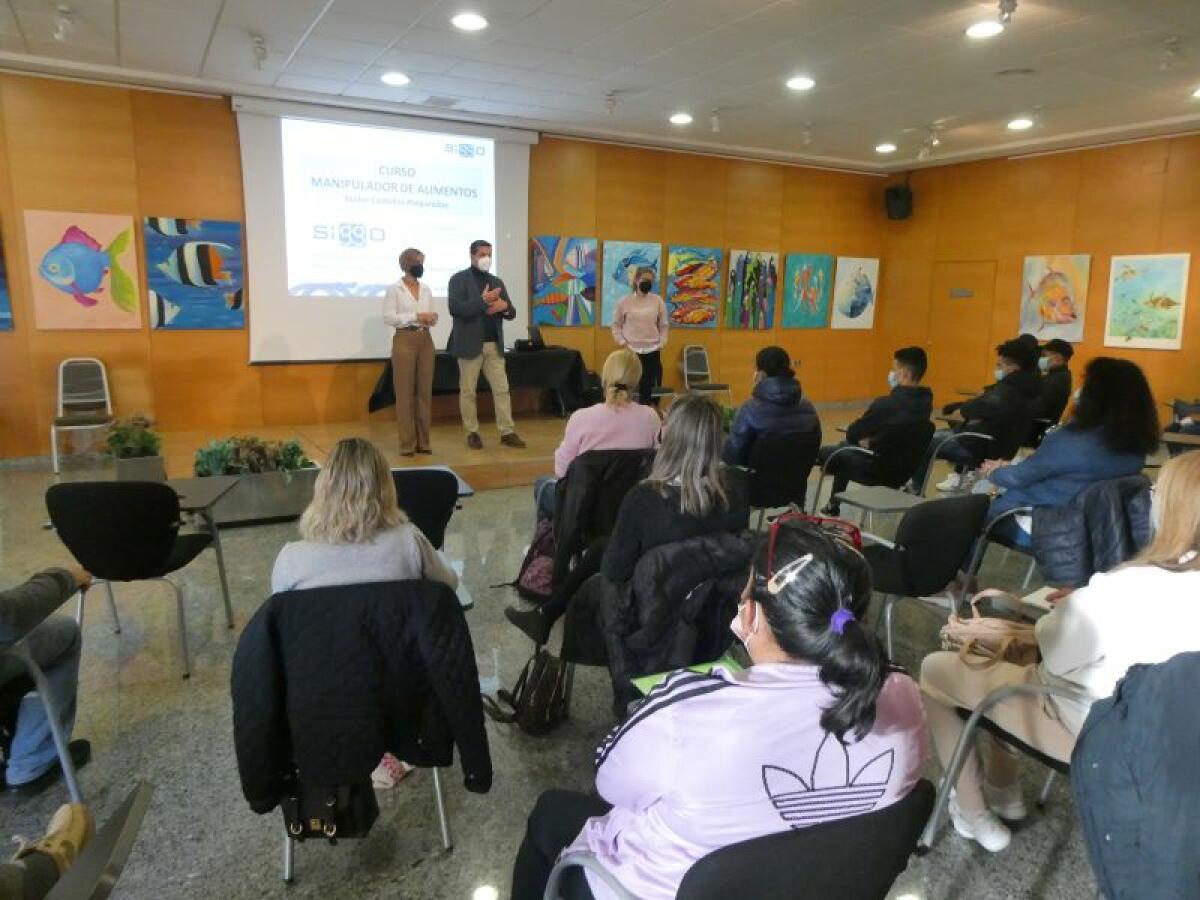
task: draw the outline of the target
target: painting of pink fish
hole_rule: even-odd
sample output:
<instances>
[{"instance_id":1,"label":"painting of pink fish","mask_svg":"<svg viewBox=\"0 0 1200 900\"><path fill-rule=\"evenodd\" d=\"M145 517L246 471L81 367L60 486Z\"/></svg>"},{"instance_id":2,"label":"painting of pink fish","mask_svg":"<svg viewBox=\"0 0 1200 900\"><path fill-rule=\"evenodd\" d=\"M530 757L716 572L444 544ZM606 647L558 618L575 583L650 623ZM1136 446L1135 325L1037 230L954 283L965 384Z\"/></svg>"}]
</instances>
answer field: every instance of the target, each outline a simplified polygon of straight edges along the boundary
<instances>
[{"instance_id":1,"label":"painting of pink fish","mask_svg":"<svg viewBox=\"0 0 1200 900\"><path fill-rule=\"evenodd\" d=\"M43 330L112 329L138 329L142 327L141 303L136 281L139 270L132 217L89 213L27 210L25 216L26 243L36 327Z\"/></svg>"},{"instance_id":2,"label":"painting of pink fish","mask_svg":"<svg viewBox=\"0 0 1200 900\"><path fill-rule=\"evenodd\" d=\"M1088 254L1026 256L1024 260L1022 294L1018 332L1034 334L1042 343L1054 338L1076 343L1083 341L1091 258Z\"/></svg>"}]
</instances>

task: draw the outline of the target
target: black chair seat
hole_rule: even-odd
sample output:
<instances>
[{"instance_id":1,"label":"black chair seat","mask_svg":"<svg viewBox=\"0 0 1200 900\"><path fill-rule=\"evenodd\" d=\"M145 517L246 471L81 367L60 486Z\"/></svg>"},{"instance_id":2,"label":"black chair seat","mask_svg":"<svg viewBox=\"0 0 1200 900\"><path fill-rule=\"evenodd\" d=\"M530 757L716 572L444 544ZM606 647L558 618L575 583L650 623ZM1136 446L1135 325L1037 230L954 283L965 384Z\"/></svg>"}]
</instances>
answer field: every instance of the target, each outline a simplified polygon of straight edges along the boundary
<instances>
[{"instance_id":1,"label":"black chair seat","mask_svg":"<svg viewBox=\"0 0 1200 900\"><path fill-rule=\"evenodd\" d=\"M907 586L904 577L899 553L892 549L878 544L868 544L863 547L863 554L869 565L872 575L872 584L875 591L886 594L905 595Z\"/></svg>"},{"instance_id":2,"label":"black chair seat","mask_svg":"<svg viewBox=\"0 0 1200 900\"><path fill-rule=\"evenodd\" d=\"M183 568L212 544L212 535L207 533L191 533L178 535L169 555L163 564L161 570L156 577L162 577Z\"/></svg>"},{"instance_id":3,"label":"black chair seat","mask_svg":"<svg viewBox=\"0 0 1200 900\"><path fill-rule=\"evenodd\" d=\"M65 415L55 417L53 424L58 427L83 426L97 426L109 424L114 421L114 417L103 411L95 413L88 413L84 412Z\"/></svg>"},{"instance_id":4,"label":"black chair seat","mask_svg":"<svg viewBox=\"0 0 1200 900\"><path fill-rule=\"evenodd\" d=\"M452 471L440 469L398 468L391 470L400 506L436 550L443 547L446 529L458 503L458 479Z\"/></svg>"},{"instance_id":5,"label":"black chair seat","mask_svg":"<svg viewBox=\"0 0 1200 900\"><path fill-rule=\"evenodd\" d=\"M1058 773L1070 777L1070 762L1057 759L1030 745L1001 727L984 715L979 721L979 726L988 731L1003 743L1007 744L1023 754L1032 757L1043 765ZM962 707L957 707L956 712L965 722L972 715L973 711Z\"/></svg>"},{"instance_id":6,"label":"black chair seat","mask_svg":"<svg viewBox=\"0 0 1200 900\"><path fill-rule=\"evenodd\" d=\"M703 392L704 391L726 391L731 388L728 384L708 382L702 383L694 383L690 386L693 391Z\"/></svg>"}]
</instances>

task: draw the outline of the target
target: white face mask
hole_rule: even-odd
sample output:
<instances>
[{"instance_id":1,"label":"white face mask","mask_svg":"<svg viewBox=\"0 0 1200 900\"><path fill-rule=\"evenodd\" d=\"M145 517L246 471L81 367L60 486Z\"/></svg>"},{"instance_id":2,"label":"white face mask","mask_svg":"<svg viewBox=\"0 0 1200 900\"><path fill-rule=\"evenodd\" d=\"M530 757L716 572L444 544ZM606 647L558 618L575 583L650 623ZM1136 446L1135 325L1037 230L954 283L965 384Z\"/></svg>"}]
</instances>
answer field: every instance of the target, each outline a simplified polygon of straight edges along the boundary
<instances>
[{"instance_id":1,"label":"white face mask","mask_svg":"<svg viewBox=\"0 0 1200 900\"><path fill-rule=\"evenodd\" d=\"M887 382L890 388L895 388L899 382L897 372L893 369L888 372L887 377Z\"/></svg>"},{"instance_id":2,"label":"white face mask","mask_svg":"<svg viewBox=\"0 0 1200 900\"><path fill-rule=\"evenodd\" d=\"M748 632L743 631L741 624L741 610L744 603L754 601L744 601L739 606L738 610L730 624L730 630L739 641L748 649L748 641L758 632L758 621L757 604L755 604L753 625Z\"/></svg>"},{"instance_id":3,"label":"white face mask","mask_svg":"<svg viewBox=\"0 0 1200 900\"><path fill-rule=\"evenodd\" d=\"M492 261L492 257L490 256L482 256L477 259L476 266L479 270L486 272L490 271Z\"/></svg>"},{"instance_id":4,"label":"white face mask","mask_svg":"<svg viewBox=\"0 0 1200 900\"><path fill-rule=\"evenodd\" d=\"M1049 371L1050 367L1050 360L1046 357L1040 357L1038 361L1038 367L1040 371L1044 373Z\"/></svg>"},{"instance_id":5,"label":"white face mask","mask_svg":"<svg viewBox=\"0 0 1200 900\"><path fill-rule=\"evenodd\" d=\"M995 367L994 373L995 381L998 382L1002 381L1005 377L1007 373L1005 369L1001 367Z\"/></svg>"}]
</instances>

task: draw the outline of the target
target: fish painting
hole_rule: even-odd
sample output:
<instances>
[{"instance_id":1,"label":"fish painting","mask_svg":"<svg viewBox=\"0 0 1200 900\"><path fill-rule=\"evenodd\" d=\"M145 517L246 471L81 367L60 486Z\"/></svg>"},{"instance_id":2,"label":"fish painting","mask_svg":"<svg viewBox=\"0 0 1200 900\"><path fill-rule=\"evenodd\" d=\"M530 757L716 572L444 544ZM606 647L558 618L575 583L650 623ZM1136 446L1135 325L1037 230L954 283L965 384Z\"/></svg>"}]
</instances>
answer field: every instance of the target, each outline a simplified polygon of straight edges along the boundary
<instances>
[{"instance_id":1,"label":"fish painting","mask_svg":"<svg viewBox=\"0 0 1200 900\"><path fill-rule=\"evenodd\" d=\"M1190 254L1180 253L1112 257L1110 270L1108 304L1104 338L1104 345L1133 349L1176 350L1182 347L1190 262Z\"/></svg>"},{"instance_id":2,"label":"fish painting","mask_svg":"<svg viewBox=\"0 0 1200 900\"><path fill-rule=\"evenodd\" d=\"M203 227L203 220L162 217L146 217L146 227L162 235L169 237L192 235L200 233Z\"/></svg>"},{"instance_id":3,"label":"fish painting","mask_svg":"<svg viewBox=\"0 0 1200 900\"><path fill-rule=\"evenodd\" d=\"M144 218L143 229L147 259L147 283L153 327L157 329L219 329L242 328L245 323L245 291L242 252L242 227L240 222L161 216Z\"/></svg>"},{"instance_id":4,"label":"fish painting","mask_svg":"<svg viewBox=\"0 0 1200 900\"><path fill-rule=\"evenodd\" d=\"M1179 306L1179 302L1168 296L1164 295L1156 295L1148 298L1147 300L1143 301L1144 305L1151 308L1167 310Z\"/></svg>"},{"instance_id":5,"label":"fish painting","mask_svg":"<svg viewBox=\"0 0 1200 900\"><path fill-rule=\"evenodd\" d=\"M633 292L633 277L638 267L647 267L653 270L654 292L658 291L662 252L661 244L624 241L605 241L603 245L601 296L601 324L611 327L617 303L624 297Z\"/></svg>"},{"instance_id":6,"label":"fish painting","mask_svg":"<svg viewBox=\"0 0 1200 900\"><path fill-rule=\"evenodd\" d=\"M1091 260L1088 254L1059 254L1024 257L1017 332L1033 334L1042 340L1058 339L1073 343L1083 341Z\"/></svg>"},{"instance_id":7,"label":"fish painting","mask_svg":"<svg viewBox=\"0 0 1200 900\"><path fill-rule=\"evenodd\" d=\"M878 258L853 257L838 257L833 292L831 326L835 329L871 329L874 323L875 311L878 304L877 288L879 276L879 262Z\"/></svg>"},{"instance_id":8,"label":"fish painting","mask_svg":"<svg viewBox=\"0 0 1200 900\"><path fill-rule=\"evenodd\" d=\"M1037 331L1042 331L1046 325L1061 325L1073 323L1078 319L1078 312L1072 292L1072 286L1066 275L1061 272L1049 270L1036 285L1027 285L1030 303L1036 304L1041 323Z\"/></svg>"},{"instance_id":9,"label":"fish painting","mask_svg":"<svg viewBox=\"0 0 1200 900\"><path fill-rule=\"evenodd\" d=\"M840 312L848 318L856 318L862 315L873 301L874 289L866 273L859 269L853 274L850 291L844 295L838 307Z\"/></svg>"},{"instance_id":10,"label":"fish painting","mask_svg":"<svg viewBox=\"0 0 1200 900\"><path fill-rule=\"evenodd\" d=\"M824 328L828 323L833 277L834 257L826 254L788 253L785 259L785 272L783 298L783 328Z\"/></svg>"},{"instance_id":11,"label":"fish painting","mask_svg":"<svg viewBox=\"0 0 1200 900\"><path fill-rule=\"evenodd\" d=\"M531 289L532 325L567 326L594 325L597 241L593 238L582 238L551 236L537 236L532 241L532 270Z\"/></svg>"},{"instance_id":12,"label":"fish painting","mask_svg":"<svg viewBox=\"0 0 1200 900\"><path fill-rule=\"evenodd\" d=\"M716 328L720 306L722 249L688 245L673 245L668 248L666 269L663 281L665 288L664 297L671 323L676 326L698 328Z\"/></svg>"},{"instance_id":13,"label":"fish painting","mask_svg":"<svg viewBox=\"0 0 1200 900\"><path fill-rule=\"evenodd\" d=\"M105 249L82 228L72 225L66 229L59 243L45 253L38 270L40 275L55 288L72 296L81 307L93 308L100 302L93 294L103 292L104 275L109 275L110 287L109 296L120 309L129 312L137 309L137 296L133 280L118 263L118 257L129 248L132 233L130 229L122 230Z\"/></svg>"}]
</instances>

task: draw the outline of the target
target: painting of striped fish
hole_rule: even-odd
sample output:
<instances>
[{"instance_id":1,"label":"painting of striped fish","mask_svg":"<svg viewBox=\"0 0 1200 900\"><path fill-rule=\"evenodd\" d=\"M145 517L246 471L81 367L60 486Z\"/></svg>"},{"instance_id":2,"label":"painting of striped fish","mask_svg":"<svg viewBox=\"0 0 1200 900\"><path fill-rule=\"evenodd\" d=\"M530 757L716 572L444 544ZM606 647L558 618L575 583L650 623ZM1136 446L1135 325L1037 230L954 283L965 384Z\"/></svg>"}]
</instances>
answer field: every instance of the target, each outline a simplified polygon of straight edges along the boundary
<instances>
[{"instance_id":1,"label":"painting of striped fish","mask_svg":"<svg viewBox=\"0 0 1200 900\"><path fill-rule=\"evenodd\" d=\"M158 216L144 219L144 236L146 245L148 294L152 327L158 329L236 329L244 327L244 277L241 222Z\"/></svg>"}]
</instances>

